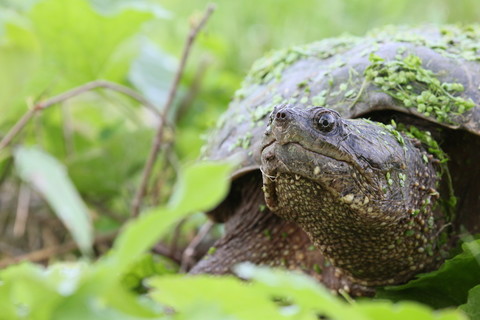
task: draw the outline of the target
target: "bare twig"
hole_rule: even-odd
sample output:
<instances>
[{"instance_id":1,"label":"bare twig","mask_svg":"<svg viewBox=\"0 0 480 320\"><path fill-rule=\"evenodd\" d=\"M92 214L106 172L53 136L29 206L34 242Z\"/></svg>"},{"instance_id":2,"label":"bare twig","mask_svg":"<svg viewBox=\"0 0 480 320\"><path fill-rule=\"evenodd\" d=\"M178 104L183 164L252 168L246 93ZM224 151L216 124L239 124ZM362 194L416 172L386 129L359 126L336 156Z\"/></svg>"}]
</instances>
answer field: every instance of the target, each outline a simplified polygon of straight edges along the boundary
<instances>
[{"instance_id":1,"label":"bare twig","mask_svg":"<svg viewBox=\"0 0 480 320\"><path fill-rule=\"evenodd\" d=\"M192 258L195 253L196 248L208 233L210 231L214 224L212 221L207 221L200 229L198 233L183 252L180 270L183 272L186 272L190 266L192 261Z\"/></svg>"},{"instance_id":2,"label":"bare twig","mask_svg":"<svg viewBox=\"0 0 480 320\"><path fill-rule=\"evenodd\" d=\"M181 230L187 220L187 218L186 217L177 222L177 223L174 229L171 242L170 249L170 254L173 255L178 249L178 245L180 238Z\"/></svg>"},{"instance_id":3,"label":"bare twig","mask_svg":"<svg viewBox=\"0 0 480 320\"><path fill-rule=\"evenodd\" d=\"M19 263L19 262L23 261L38 262L47 260L52 257L58 255L64 254L74 250L78 248L78 245L74 241L70 241L66 243L61 245L48 247L22 255L15 257L6 258L0 261L0 268L4 268L10 265ZM117 233L116 232L106 234L97 236L94 240L96 244L112 240L116 237Z\"/></svg>"},{"instance_id":4,"label":"bare twig","mask_svg":"<svg viewBox=\"0 0 480 320\"><path fill-rule=\"evenodd\" d=\"M72 117L69 111L69 108L67 108L67 105L63 104L61 106L62 117L62 121L63 127L62 125L63 133L63 139L67 158L69 158L74 155L75 151L74 140L74 131Z\"/></svg>"},{"instance_id":5,"label":"bare twig","mask_svg":"<svg viewBox=\"0 0 480 320\"><path fill-rule=\"evenodd\" d=\"M178 108L176 112L176 122L178 122L186 112L188 108L192 103L196 97L201 88L202 82L209 65L211 62L209 58L205 58L201 60L201 61L192 81L192 85L188 89L188 91L178 105Z\"/></svg>"},{"instance_id":6,"label":"bare twig","mask_svg":"<svg viewBox=\"0 0 480 320\"><path fill-rule=\"evenodd\" d=\"M142 95L127 87L111 82L103 80L96 80L82 85L60 94L44 101L37 103L33 108L26 112L23 116L14 126L0 142L0 150L1 150L8 146L13 139L26 125L36 113L58 103L65 101L80 94L90 91L97 88L103 88L119 92L128 96L144 105L146 107L150 109L158 115L159 113L158 109Z\"/></svg>"},{"instance_id":7,"label":"bare twig","mask_svg":"<svg viewBox=\"0 0 480 320\"><path fill-rule=\"evenodd\" d=\"M25 232L25 228L27 221L29 213L29 207L31 195L31 190L26 184L21 184L18 198L18 202L16 216L13 229L13 235L17 238L22 237Z\"/></svg>"},{"instance_id":8,"label":"bare twig","mask_svg":"<svg viewBox=\"0 0 480 320\"><path fill-rule=\"evenodd\" d=\"M181 78L193 43L199 32L203 27L215 9L215 5L209 5L206 10L201 20L196 24L192 26L186 40L179 66L171 86L168 97L162 110L160 117L160 122L147 160L145 164L140 184L138 188L132 203L132 216L137 216L139 213L141 203L145 195L149 179L155 162L158 156L164 137L164 130L167 116L172 106L178 87Z\"/></svg>"},{"instance_id":9,"label":"bare twig","mask_svg":"<svg viewBox=\"0 0 480 320\"><path fill-rule=\"evenodd\" d=\"M180 264L182 259L181 255L178 251L174 252L171 252L171 250L169 247L162 243L158 243L153 247L152 251L157 254L161 255L170 259L174 261L175 263Z\"/></svg>"},{"instance_id":10,"label":"bare twig","mask_svg":"<svg viewBox=\"0 0 480 320\"><path fill-rule=\"evenodd\" d=\"M29 109L22 117L14 126L3 138L0 142L0 150L4 149L7 145L8 146L11 141L25 126L31 119L35 114L38 111L35 109Z\"/></svg>"}]
</instances>

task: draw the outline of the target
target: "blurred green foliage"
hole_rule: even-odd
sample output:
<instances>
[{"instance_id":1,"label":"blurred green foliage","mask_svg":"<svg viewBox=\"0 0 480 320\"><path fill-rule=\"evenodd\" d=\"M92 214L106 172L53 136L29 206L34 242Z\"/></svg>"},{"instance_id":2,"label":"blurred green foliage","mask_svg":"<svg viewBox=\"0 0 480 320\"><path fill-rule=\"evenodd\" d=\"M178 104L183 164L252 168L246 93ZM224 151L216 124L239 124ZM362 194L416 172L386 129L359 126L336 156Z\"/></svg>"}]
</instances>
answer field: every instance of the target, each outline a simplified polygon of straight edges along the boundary
<instances>
[{"instance_id":1,"label":"blurred green foliage","mask_svg":"<svg viewBox=\"0 0 480 320\"><path fill-rule=\"evenodd\" d=\"M307 278L245 266L242 275L253 280L251 286L232 278L213 279L206 277L195 279L169 275L172 268L145 255L145 251L171 228L177 219L214 205L226 191L227 166L203 165L184 170L177 187L172 187L175 174L173 168L197 159L204 136L226 107L254 60L271 50L347 33L360 35L373 28L389 24L456 23L475 22L480 14L480 3L476 0L302 0L224 1L217 2L217 10L198 39L188 63L175 104L176 119L174 154L170 164L160 163L155 167L165 181L163 199L173 189L173 196L166 206L155 209L127 226L110 253L97 263L54 264L47 269L31 264L15 266L0 272L0 319L136 319L153 318L186 319L221 319L232 318L259 318L260 311L267 317L315 319L319 313L334 319L463 319L463 314L457 310L437 312L418 304L367 301L352 306L330 295ZM161 108L166 98L191 19L196 20L209 0L0 0L0 137L4 136L25 111L35 103L92 80L105 79L131 87ZM108 90L94 90L44 111L27 126L13 144L25 146L17 155L18 169L39 170L48 176L62 177L50 180L44 195L60 216L69 196L77 197L75 190L70 190L70 178L91 212L100 213L110 211L127 216L132 195L151 143L156 122L152 114L128 97ZM424 298L438 286L445 287L457 271L451 268L460 260L474 269L478 255L466 252L441 270L403 288L391 289L388 298L396 300L415 299L441 307L452 304L437 304ZM461 300L454 302L473 318L479 317L478 305L479 297L478 282L465 284ZM151 300L129 289L145 288L140 279L153 274L160 276L149 283L154 289ZM11 176L9 162L14 152L11 148L0 153L0 177ZM87 247L91 237L84 222L71 225L72 233L85 238L83 246ZM279 306L270 298L280 290L291 304ZM23 179L39 188L34 174L24 174ZM47 153L28 153L30 145L36 145ZM113 222L97 221L92 222L108 230ZM238 303L239 296L251 300L250 308ZM76 204L82 215L86 214L82 204ZM61 187L68 195L52 192ZM172 314L171 306L176 306L178 313ZM67 175L63 175L61 165L65 165ZM427 280L429 291L423 291Z\"/></svg>"},{"instance_id":2,"label":"blurred green foliage","mask_svg":"<svg viewBox=\"0 0 480 320\"><path fill-rule=\"evenodd\" d=\"M191 20L198 19L209 0L185 1L169 0L165 1L35 0L22 1L2 0L0 4L0 63L3 71L0 75L0 135L4 135L7 131L33 101L45 99L82 83L97 79L106 79L134 87L159 106L164 102ZM474 22L480 13L480 4L474 0L429 0L423 1L403 0L307 0L296 2L281 0L247 1L218 1L216 11L200 36L189 60L176 103L178 110L178 123L175 135L175 148L180 162L187 162L197 158L205 135L225 108L253 62L270 50L317 40L346 33L361 35L370 29L388 24L404 24ZM70 100L61 108L55 107L38 117L36 124L28 126L22 141L40 145L66 163L73 180L83 195L89 198L109 204L116 203L115 210L127 211L129 206L118 207L119 198L131 193L148 150L152 129L153 117L142 109L138 109L135 102L118 94L101 90ZM96 168L97 174L86 177L90 168ZM125 152L125 144L136 148L129 153Z\"/></svg>"},{"instance_id":3,"label":"blurred green foliage","mask_svg":"<svg viewBox=\"0 0 480 320\"><path fill-rule=\"evenodd\" d=\"M316 319L323 317L330 319L379 319L452 319L466 319L465 313L457 309L435 310L415 302L400 302L365 300L347 302L333 295L314 280L304 275L243 264L236 268L238 275L249 282L230 276L218 277L173 275L167 264L160 266L146 252L155 242L171 228L176 220L198 210L206 210L212 207L225 196L228 190L228 176L233 166L224 164L200 163L186 168L182 171L171 200L168 205L152 210L126 225L116 240L111 251L93 264L86 261L52 264L47 268L28 263L11 266L0 271L0 319L28 319L32 320L63 319L176 319ZM467 303L462 308L472 316L478 315L478 306L474 304L478 299L478 290L474 287ZM150 289L148 295L139 294L143 289L137 277L151 277L146 284ZM54 172L63 169L57 164L49 169ZM470 254L468 260L473 261L480 256L477 251L476 257ZM200 187L206 181L208 186ZM479 243L474 241L470 245Z\"/></svg>"}]
</instances>

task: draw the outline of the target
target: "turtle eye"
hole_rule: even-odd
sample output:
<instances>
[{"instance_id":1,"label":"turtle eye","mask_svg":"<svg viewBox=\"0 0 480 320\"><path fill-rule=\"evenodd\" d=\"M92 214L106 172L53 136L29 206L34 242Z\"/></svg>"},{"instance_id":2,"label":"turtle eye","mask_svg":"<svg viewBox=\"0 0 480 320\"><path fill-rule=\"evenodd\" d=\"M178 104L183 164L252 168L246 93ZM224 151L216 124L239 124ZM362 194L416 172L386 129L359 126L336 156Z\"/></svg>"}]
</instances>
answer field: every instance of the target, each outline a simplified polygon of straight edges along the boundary
<instances>
[{"instance_id":1,"label":"turtle eye","mask_svg":"<svg viewBox=\"0 0 480 320\"><path fill-rule=\"evenodd\" d=\"M318 119L318 124L317 124L320 131L324 132L328 132L332 131L335 126L336 119L335 118L331 113L323 113Z\"/></svg>"}]
</instances>

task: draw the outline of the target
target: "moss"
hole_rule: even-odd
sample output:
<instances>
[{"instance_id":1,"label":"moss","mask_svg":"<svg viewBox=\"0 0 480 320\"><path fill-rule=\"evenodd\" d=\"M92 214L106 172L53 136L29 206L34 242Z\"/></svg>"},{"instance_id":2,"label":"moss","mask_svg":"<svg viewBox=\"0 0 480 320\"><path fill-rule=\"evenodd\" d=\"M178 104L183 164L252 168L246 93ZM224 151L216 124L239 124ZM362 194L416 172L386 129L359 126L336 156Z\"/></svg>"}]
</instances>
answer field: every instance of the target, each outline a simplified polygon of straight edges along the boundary
<instances>
[{"instance_id":1,"label":"moss","mask_svg":"<svg viewBox=\"0 0 480 320\"><path fill-rule=\"evenodd\" d=\"M400 132L401 131L397 130L397 125L393 119L392 119L390 124L387 125L382 123L375 123L377 124L383 128L396 139L401 146L405 146L405 142L404 138Z\"/></svg>"},{"instance_id":2,"label":"moss","mask_svg":"<svg viewBox=\"0 0 480 320\"><path fill-rule=\"evenodd\" d=\"M455 58L459 58L471 61L476 61L480 60L480 25L472 24L474 25L447 25L440 28L427 27L419 28L417 32L412 32L412 28L390 26L371 31L368 36L373 37L383 42L391 41L404 42L428 47L446 57ZM429 33L428 37L423 33Z\"/></svg>"},{"instance_id":3,"label":"moss","mask_svg":"<svg viewBox=\"0 0 480 320\"><path fill-rule=\"evenodd\" d=\"M337 38L327 39L307 45L294 46L289 48L273 51L255 62L243 83L242 88L256 84L264 84L274 80L281 80L283 72L286 68L302 59L309 58L326 59L351 48L360 42L360 38L349 36L345 36ZM238 95L244 94L244 90L240 89Z\"/></svg>"},{"instance_id":4,"label":"moss","mask_svg":"<svg viewBox=\"0 0 480 320\"><path fill-rule=\"evenodd\" d=\"M326 98L327 90L322 90L316 95L311 98L313 105L318 106L325 106L326 102Z\"/></svg>"},{"instance_id":5,"label":"moss","mask_svg":"<svg viewBox=\"0 0 480 320\"><path fill-rule=\"evenodd\" d=\"M397 101L399 106L415 109L427 116L436 119L441 122L453 124L464 121L460 115L475 106L464 91L469 84L463 80L463 85L453 78L454 74L446 72L442 74L434 68L429 69L426 59L424 64L419 57L408 53L414 46L425 46L445 56L459 61L459 66L468 67L463 60L480 61L480 26L449 26L438 28L419 28L417 33L408 28L388 27L371 33L365 37L356 37L348 36L323 40L312 44L297 46L273 52L258 60L253 66L236 95L237 101L231 105L237 110L221 118L217 124L217 131L225 126L247 123L250 127L244 126L228 147L228 152L241 147L247 149L251 148L251 128L265 126L265 118L273 109L276 104L291 104L299 107L326 106L345 114L345 108L352 108L365 97L366 93L373 93L372 83ZM374 54L379 49L389 48L398 47L396 57L388 61ZM357 64L349 61L350 51L357 56L370 56L370 62L365 64L365 59ZM401 143L402 136L393 128L385 127ZM317 73L307 71L313 65L320 66ZM283 77L291 66L292 79ZM241 101L246 97L259 102ZM282 84L274 83L280 79L285 80ZM427 56L436 59L431 51ZM425 163L429 162L428 156L424 156Z\"/></svg>"},{"instance_id":6,"label":"moss","mask_svg":"<svg viewBox=\"0 0 480 320\"><path fill-rule=\"evenodd\" d=\"M443 164L448 161L448 157L446 153L442 150L438 143L431 135L430 131L424 131L420 130L414 126L410 126L400 125L399 128L402 131L409 137L418 140L427 147L427 151L431 154Z\"/></svg>"},{"instance_id":7,"label":"moss","mask_svg":"<svg viewBox=\"0 0 480 320\"><path fill-rule=\"evenodd\" d=\"M422 60L417 56L411 54L404 57L397 55L395 60L388 61L372 53L369 59L371 64L366 68L364 72L366 79L378 87L384 92L388 94L408 108L414 107L426 116L434 116L438 121L452 123L451 114L461 114L475 106L475 103L470 99L467 100L455 94L464 91L463 85L459 83L455 83L441 82L433 71L426 69L422 67Z\"/></svg>"},{"instance_id":8,"label":"moss","mask_svg":"<svg viewBox=\"0 0 480 320\"><path fill-rule=\"evenodd\" d=\"M248 149L250 147L253 136L252 132L248 132L243 136L239 137L233 144L229 145L228 152L233 151L235 148L240 147L244 149Z\"/></svg>"},{"instance_id":9,"label":"moss","mask_svg":"<svg viewBox=\"0 0 480 320\"><path fill-rule=\"evenodd\" d=\"M448 194L442 196L438 201L438 203L442 209L447 222L454 220L456 209L457 198L455 197L451 178L447 163L449 159L447 154L443 151L437 141L434 139L429 131L423 131L413 126L398 125L400 131L410 138L419 140L425 147L427 152L438 161L437 176L446 182ZM423 160L428 162L428 158L424 156Z\"/></svg>"}]
</instances>

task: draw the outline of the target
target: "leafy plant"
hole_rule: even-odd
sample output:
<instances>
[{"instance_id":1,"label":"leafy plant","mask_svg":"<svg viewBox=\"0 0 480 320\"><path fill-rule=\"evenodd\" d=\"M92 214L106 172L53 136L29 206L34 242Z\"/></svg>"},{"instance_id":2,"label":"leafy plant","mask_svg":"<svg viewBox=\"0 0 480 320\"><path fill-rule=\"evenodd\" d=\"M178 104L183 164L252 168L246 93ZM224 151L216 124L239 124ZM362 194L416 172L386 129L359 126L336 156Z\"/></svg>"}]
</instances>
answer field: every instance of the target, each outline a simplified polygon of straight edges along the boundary
<instances>
[{"instance_id":1,"label":"leafy plant","mask_svg":"<svg viewBox=\"0 0 480 320\"><path fill-rule=\"evenodd\" d=\"M169 199L165 206L153 206L123 227L112 248L95 261L90 258L92 244L102 228L93 228L101 220L118 227L105 213L111 211L126 219L133 190L153 136L155 117L144 109L138 108L138 101L108 90L90 91L45 111L27 126L17 141L21 146L0 150L0 196L10 192L9 186L20 183L12 174L12 162L23 183L37 190L67 227L84 256L72 262L52 262L46 267L28 261L0 270L0 319L256 319L263 318L317 319L322 316L334 319L466 319L480 319L479 259L478 240L464 243L463 251L435 272L423 275L405 285L381 289L376 299L351 300L348 296L338 297L304 275L249 265L238 265L237 272L244 280L234 277L186 276L177 273L177 266L148 252L153 245L172 230L177 221L192 213L213 207L227 193L230 165L207 163L182 166L198 156L204 134L229 102L250 64L270 49L311 41L349 31L359 33L388 22L475 20L480 9L471 0L377 1L336 0L321 2L310 0L300 3L283 0L267 0L262 2L221 2L217 14L199 41L200 47L187 67L174 108L177 128L167 141L171 143L175 135L175 152L168 162L184 168L178 171L157 165L154 172L163 179L160 200ZM105 79L135 90L158 106L165 100L177 61L179 43L188 28L185 15L203 6L196 1L162 1L162 7L156 0L30 0L26 1L0 0L0 113L0 138L4 137L25 110L48 98L89 81ZM438 16L437 6L445 6L447 16ZM446 91L460 91L454 84L447 84ZM0 213L14 211L0 203ZM285 24L284 14L288 13L290 23ZM171 186L174 175L178 177L175 187ZM397 68L406 68L403 59ZM379 11L372 17L372 7ZM420 100L433 97L419 95Z\"/></svg>"},{"instance_id":2,"label":"leafy plant","mask_svg":"<svg viewBox=\"0 0 480 320\"><path fill-rule=\"evenodd\" d=\"M187 277L180 275L171 275L160 268L159 275L147 282L153 291L147 296L131 291L124 279L139 267L138 262L151 263L143 254L171 227L176 220L191 212L210 209L225 196L228 189L228 176L232 166L224 164L200 163L184 169L176 185L174 193L169 204L161 208L153 209L127 224L115 242L112 250L98 261L93 263L86 261L52 264L47 268L28 263L12 266L0 272L0 307L3 319L154 319L162 318L185 319L252 319L265 318L316 319L320 314L333 319L405 319L464 319L463 313L455 310L435 311L416 303L406 302L371 301L347 302L332 295L314 280L302 275L245 264L238 267L237 272L242 278L251 280L246 282L230 276L218 277L205 276ZM478 272L472 262L479 257L465 251L431 276L437 283L432 290L437 290L446 273L452 273L458 260L471 265L472 277L458 292L462 292L478 279L473 272ZM19 151L20 157L29 153L36 156L21 159L23 167L48 156L35 149ZM474 303L477 298L477 287L472 292L468 302L462 309L473 315L478 311ZM50 159L49 174L56 176L64 172L62 166ZM63 194L51 195L53 203L72 196L75 192L68 187ZM66 182L62 180L52 180L50 185L60 187ZM411 288L426 278L422 277L406 286ZM406 295L407 299L416 298L415 295ZM147 272L146 276L150 276L155 272Z\"/></svg>"}]
</instances>

